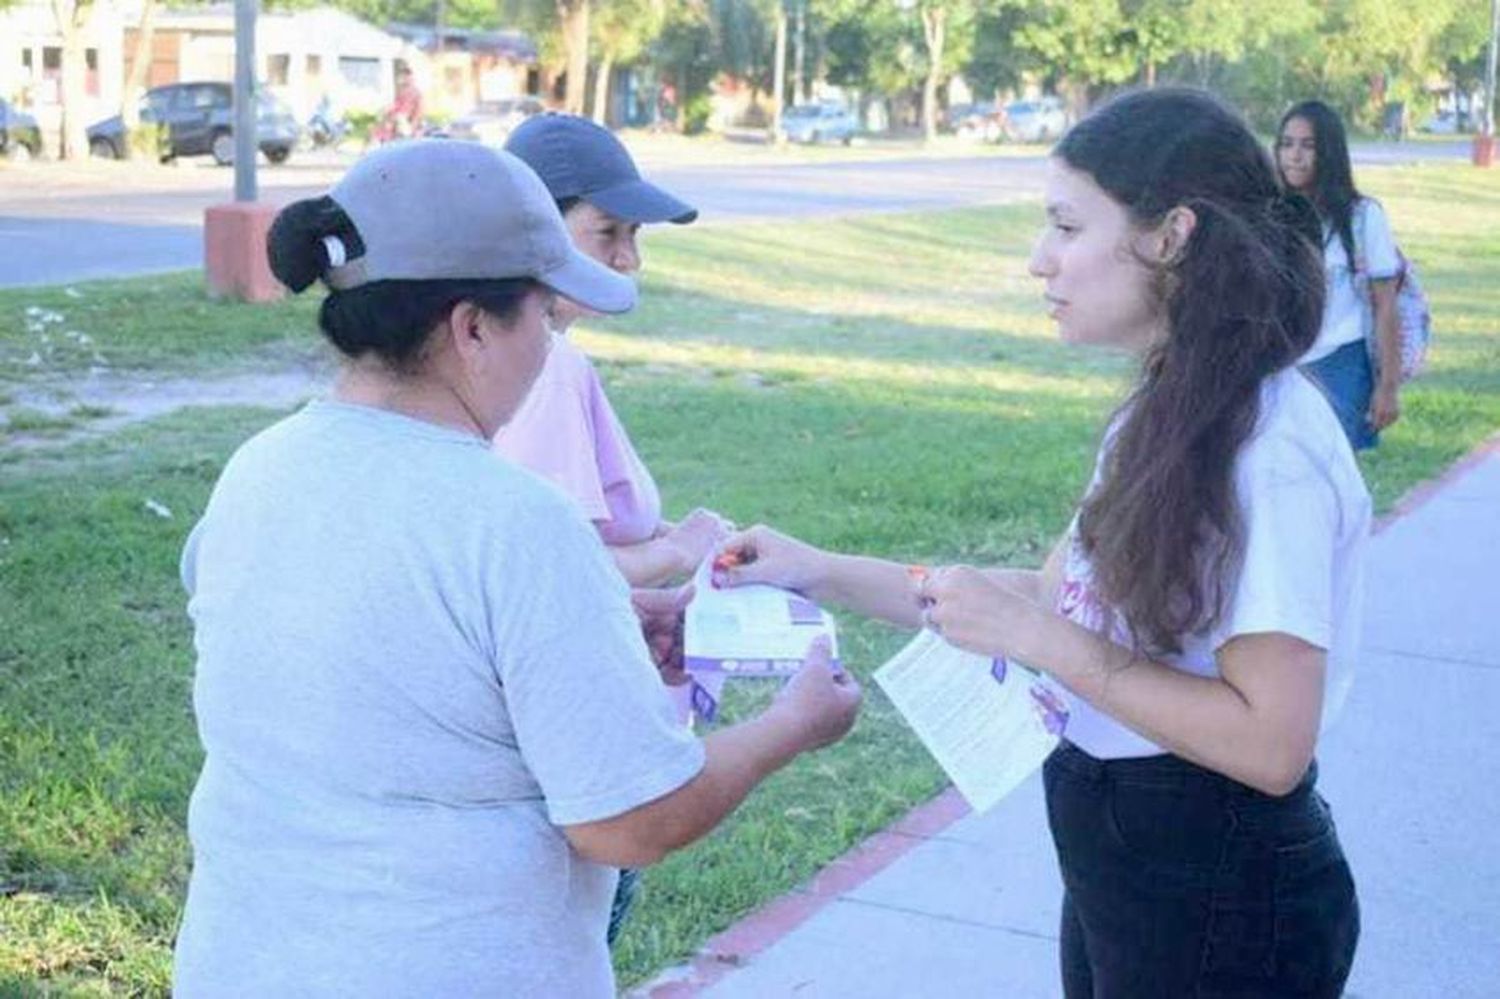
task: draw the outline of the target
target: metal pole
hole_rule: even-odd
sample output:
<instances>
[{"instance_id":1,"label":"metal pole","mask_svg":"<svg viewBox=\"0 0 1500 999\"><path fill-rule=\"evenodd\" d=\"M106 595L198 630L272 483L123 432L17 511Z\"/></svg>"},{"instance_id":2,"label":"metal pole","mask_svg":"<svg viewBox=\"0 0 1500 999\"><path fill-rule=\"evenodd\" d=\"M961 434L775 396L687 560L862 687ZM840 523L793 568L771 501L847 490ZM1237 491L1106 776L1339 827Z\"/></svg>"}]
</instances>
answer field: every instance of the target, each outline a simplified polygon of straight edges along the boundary
<instances>
[{"instance_id":1,"label":"metal pole","mask_svg":"<svg viewBox=\"0 0 1500 999\"><path fill-rule=\"evenodd\" d=\"M257 120L255 31L258 12L258 0L235 0L235 82L233 90L235 198L236 202L253 202L257 200L256 165L257 140L256 127Z\"/></svg>"}]
</instances>

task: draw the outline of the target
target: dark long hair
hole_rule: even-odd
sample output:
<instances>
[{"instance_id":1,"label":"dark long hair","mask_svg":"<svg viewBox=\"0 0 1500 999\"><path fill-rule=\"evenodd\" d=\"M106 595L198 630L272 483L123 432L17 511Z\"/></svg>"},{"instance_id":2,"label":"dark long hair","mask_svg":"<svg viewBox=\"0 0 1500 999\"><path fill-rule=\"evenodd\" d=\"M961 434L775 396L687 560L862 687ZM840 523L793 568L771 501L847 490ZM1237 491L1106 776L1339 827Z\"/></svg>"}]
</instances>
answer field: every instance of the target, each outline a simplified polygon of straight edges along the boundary
<instances>
[{"instance_id":1,"label":"dark long hair","mask_svg":"<svg viewBox=\"0 0 1500 999\"><path fill-rule=\"evenodd\" d=\"M375 355L394 371L411 374L420 368L430 331L459 303L467 301L504 322L512 321L526 295L540 285L528 278L480 280L382 280L346 290L331 290L319 308L319 326L326 337L348 358ZM296 294L326 275L330 265L323 239L333 235L343 243L351 257L363 254L363 241L351 219L330 196L294 202L279 213L268 234L268 259L273 275Z\"/></svg>"},{"instance_id":2,"label":"dark long hair","mask_svg":"<svg viewBox=\"0 0 1500 999\"><path fill-rule=\"evenodd\" d=\"M1340 116L1327 104L1318 100L1308 100L1295 105L1283 115L1277 129L1277 141L1279 145L1288 122L1297 117L1309 122L1314 136L1315 167L1312 200L1320 215L1340 241L1352 268L1355 257L1353 230L1353 211L1361 196L1354 183L1345 127ZM1285 184L1277 159L1278 178Z\"/></svg>"},{"instance_id":3,"label":"dark long hair","mask_svg":"<svg viewBox=\"0 0 1500 999\"><path fill-rule=\"evenodd\" d=\"M1207 93L1185 89L1154 89L1116 97L1078 123L1054 151L1069 167L1086 173L1144 229L1159 225L1178 206L1192 210L1197 222L1183 250L1156 275L1169 332L1145 356L1137 384L1113 421L1097 486L1083 502L1078 533L1102 596L1122 614L1139 646L1154 654L1181 651L1181 637L1212 625L1221 614L1244 548L1234 482L1235 458L1256 427L1262 382L1293 363L1311 346L1320 325L1324 279L1316 246L1317 216L1304 199L1281 195L1271 159L1237 115Z\"/></svg>"}]
</instances>

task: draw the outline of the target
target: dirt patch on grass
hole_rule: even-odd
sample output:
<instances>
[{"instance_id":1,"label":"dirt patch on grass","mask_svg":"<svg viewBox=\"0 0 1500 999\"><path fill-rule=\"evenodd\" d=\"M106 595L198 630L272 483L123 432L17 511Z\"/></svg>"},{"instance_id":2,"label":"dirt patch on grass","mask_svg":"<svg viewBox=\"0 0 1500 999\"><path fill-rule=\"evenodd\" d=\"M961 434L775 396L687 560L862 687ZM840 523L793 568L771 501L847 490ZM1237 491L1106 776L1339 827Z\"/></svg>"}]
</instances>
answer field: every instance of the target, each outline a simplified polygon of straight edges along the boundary
<instances>
[{"instance_id":1,"label":"dirt patch on grass","mask_svg":"<svg viewBox=\"0 0 1500 999\"><path fill-rule=\"evenodd\" d=\"M191 406L260 406L285 409L325 392L333 382L333 368L319 365L305 365L275 371L253 371L206 377L154 377L100 371L74 380L51 380L30 385L13 385L5 391L6 405L0 407L0 437L7 445L28 448L51 447L112 432L122 427ZM32 433L25 422L11 427L9 413L50 414L73 425L61 433L55 425L46 434Z\"/></svg>"}]
</instances>

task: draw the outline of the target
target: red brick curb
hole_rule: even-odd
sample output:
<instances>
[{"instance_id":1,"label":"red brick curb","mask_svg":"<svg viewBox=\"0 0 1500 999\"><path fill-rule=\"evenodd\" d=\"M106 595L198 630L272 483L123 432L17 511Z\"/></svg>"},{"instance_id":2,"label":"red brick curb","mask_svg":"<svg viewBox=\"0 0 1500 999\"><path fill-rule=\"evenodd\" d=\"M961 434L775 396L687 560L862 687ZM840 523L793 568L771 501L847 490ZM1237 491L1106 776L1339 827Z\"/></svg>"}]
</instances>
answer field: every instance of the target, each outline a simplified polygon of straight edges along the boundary
<instances>
[{"instance_id":1,"label":"red brick curb","mask_svg":"<svg viewBox=\"0 0 1500 999\"><path fill-rule=\"evenodd\" d=\"M936 836L971 811L957 791L950 787L880 832L876 833L819 871L810 882L773 901L707 941L689 965L667 971L630 994L654 999L688 999L754 958L840 896L863 883L928 839Z\"/></svg>"},{"instance_id":2,"label":"red brick curb","mask_svg":"<svg viewBox=\"0 0 1500 999\"><path fill-rule=\"evenodd\" d=\"M745 965L840 896L868 880L927 839L935 837L971 811L955 788L949 788L825 866L809 883L765 905L706 942L691 964L667 971L629 994L646 999L691 999L735 969ZM1464 477L1487 458L1500 455L1500 434L1494 435L1446 469L1441 475L1411 488L1371 529L1377 535L1423 506Z\"/></svg>"},{"instance_id":3,"label":"red brick curb","mask_svg":"<svg viewBox=\"0 0 1500 999\"><path fill-rule=\"evenodd\" d=\"M1418 484L1401 497L1389 512L1377 519L1371 534L1379 534L1426 504L1465 476L1489 457L1500 456L1500 434L1495 434L1451 465L1438 477Z\"/></svg>"}]
</instances>

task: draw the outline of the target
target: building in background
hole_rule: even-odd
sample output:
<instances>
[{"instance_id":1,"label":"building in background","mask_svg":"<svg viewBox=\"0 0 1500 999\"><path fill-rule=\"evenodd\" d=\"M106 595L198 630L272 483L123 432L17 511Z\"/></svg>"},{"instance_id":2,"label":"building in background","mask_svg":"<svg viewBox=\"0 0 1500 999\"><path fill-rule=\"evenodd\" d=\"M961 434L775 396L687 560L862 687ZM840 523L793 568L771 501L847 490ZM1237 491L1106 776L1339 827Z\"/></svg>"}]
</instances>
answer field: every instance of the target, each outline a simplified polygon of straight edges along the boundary
<instances>
[{"instance_id":1,"label":"building in background","mask_svg":"<svg viewBox=\"0 0 1500 999\"><path fill-rule=\"evenodd\" d=\"M397 62L408 61L406 42L343 11L323 6L305 10L262 12L256 25L257 78L266 89L288 104L299 120L306 120L326 97L335 109L380 111L393 100ZM186 81L232 82L234 75L234 10L231 3L164 10L157 16L147 86ZM134 51L136 27L133 18L125 31L126 53Z\"/></svg>"},{"instance_id":2,"label":"building in background","mask_svg":"<svg viewBox=\"0 0 1500 999\"><path fill-rule=\"evenodd\" d=\"M444 27L440 36L434 26L396 23L388 25L386 30L406 43L407 59L431 113L450 119L482 104L493 104L511 99L538 95L541 89L536 45L520 31L489 31Z\"/></svg>"},{"instance_id":3,"label":"building in background","mask_svg":"<svg viewBox=\"0 0 1500 999\"><path fill-rule=\"evenodd\" d=\"M63 43L52 4L46 0L20 0L0 13L0 93L15 106L34 115L42 132L44 148L52 155L58 150L62 116L62 63ZM124 74L121 9L111 0L98 0L81 32L85 62L83 119L86 124L119 111Z\"/></svg>"}]
</instances>

